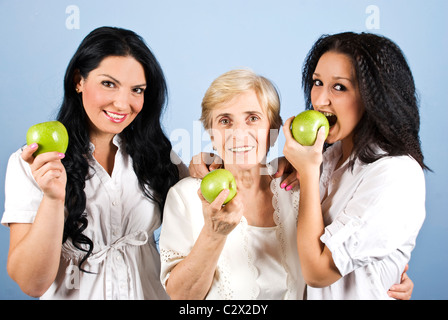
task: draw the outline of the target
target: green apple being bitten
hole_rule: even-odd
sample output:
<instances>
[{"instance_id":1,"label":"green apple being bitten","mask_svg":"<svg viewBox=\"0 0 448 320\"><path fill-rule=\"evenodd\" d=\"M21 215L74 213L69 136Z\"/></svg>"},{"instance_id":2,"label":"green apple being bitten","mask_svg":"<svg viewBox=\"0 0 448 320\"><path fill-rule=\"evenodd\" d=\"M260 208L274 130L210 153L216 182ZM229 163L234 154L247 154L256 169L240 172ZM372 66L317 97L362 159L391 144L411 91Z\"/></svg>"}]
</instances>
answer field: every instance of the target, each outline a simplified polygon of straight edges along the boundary
<instances>
[{"instance_id":1,"label":"green apple being bitten","mask_svg":"<svg viewBox=\"0 0 448 320\"><path fill-rule=\"evenodd\" d=\"M310 146L314 145L317 135L318 130L323 126L325 127L325 137L327 137L330 128L329 123L325 115L319 111L313 110L306 110L297 115L292 122L291 128L292 134L295 140L304 146Z\"/></svg>"},{"instance_id":2,"label":"green apple being bitten","mask_svg":"<svg viewBox=\"0 0 448 320\"><path fill-rule=\"evenodd\" d=\"M38 143L38 148L33 155L36 156L42 153L55 151L61 153L65 153L67 149L68 145L68 133L65 127L61 122L57 121L48 121L31 126L28 130L26 135L27 145L30 145L34 143Z\"/></svg>"},{"instance_id":3,"label":"green apple being bitten","mask_svg":"<svg viewBox=\"0 0 448 320\"><path fill-rule=\"evenodd\" d=\"M202 179L201 186L201 192L204 198L210 203L214 201L221 191L229 188L230 192L223 204L228 203L236 195L237 191L235 178L231 172L225 169L217 169L210 172Z\"/></svg>"}]
</instances>

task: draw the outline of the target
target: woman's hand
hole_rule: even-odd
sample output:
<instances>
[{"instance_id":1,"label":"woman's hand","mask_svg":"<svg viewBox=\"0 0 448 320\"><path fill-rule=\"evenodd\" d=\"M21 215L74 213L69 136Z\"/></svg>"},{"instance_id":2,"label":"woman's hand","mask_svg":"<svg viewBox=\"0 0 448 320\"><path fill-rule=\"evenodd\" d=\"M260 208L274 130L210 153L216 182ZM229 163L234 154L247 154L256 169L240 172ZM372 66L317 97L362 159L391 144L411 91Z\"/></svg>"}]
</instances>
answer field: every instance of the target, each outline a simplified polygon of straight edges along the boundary
<instances>
[{"instance_id":1,"label":"woman's hand","mask_svg":"<svg viewBox=\"0 0 448 320\"><path fill-rule=\"evenodd\" d=\"M280 186L283 190L283 188L287 191L288 191L299 185L299 176L296 169L291 165L285 157L280 157L276 159L277 161L277 171L273 176L274 178L278 178L283 176L284 175L288 174L288 175L284 180L280 182Z\"/></svg>"},{"instance_id":2,"label":"woman's hand","mask_svg":"<svg viewBox=\"0 0 448 320\"><path fill-rule=\"evenodd\" d=\"M60 200L65 201L65 189L67 180L65 168L61 161L66 156L62 153L54 152L43 153L34 158L33 154L39 146L35 143L24 148L21 158L29 164L34 178L46 197L55 200Z\"/></svg>"},{"instance_id":3,"label":"woman's hand","mask_svg":"<svg viewBox=\"0 0 448 320\"><path fill-rule=\"evenodd\" d=\"M400 284L393 285L388 291L388 295L393 298L400 300L410 300L413 290L414 285L413 281L409 278L406 272L407 272L409 266L407 264L406 266L401 277L401 281Z\"/></svg>"},{"instance_id":4,"label":"woman's hand","mask_svg":"<svg viewBox=\"0 0 448 320\"><path fill-rule=\"evenodd\" d=\"M222 160L217 154L201 152L193 157L190 162L189 169L190 176L196 178L202 179L205 175L214 170L223 167Z\"/></svg>"},{"instance_id":5,"label":"woman's hand","mask_svg":"<svg viewBox=\"0 0 448 320\"><path fill-rule=\"evenodd\" d=\"M243 205L239 198L238 194L229 202L223 206L223 204L230 192L228 189L223 190L212 203L208 203L203 196L200 189L198 189L198 195L202 202L204 218L204 230L209 236L216 237L226 237L240 222L243 212Z\"/></svg>"},{"instance_id":6,"label":"woman's hand","mask_svg":"<svg viewBox=\"0 0 448 320\"><path fill-rule=\"evenodd\" d=\"M291 117L284 123L283 130L286 140L283 152L286 158L298 172L301 175L320 168L322 161L322 153L325 140L325 132L324 128L319 128L315 144L312 146L303 146L296 141L293 137L290 129L291 123L294 117Z\"/></svg>"}]
</instances>

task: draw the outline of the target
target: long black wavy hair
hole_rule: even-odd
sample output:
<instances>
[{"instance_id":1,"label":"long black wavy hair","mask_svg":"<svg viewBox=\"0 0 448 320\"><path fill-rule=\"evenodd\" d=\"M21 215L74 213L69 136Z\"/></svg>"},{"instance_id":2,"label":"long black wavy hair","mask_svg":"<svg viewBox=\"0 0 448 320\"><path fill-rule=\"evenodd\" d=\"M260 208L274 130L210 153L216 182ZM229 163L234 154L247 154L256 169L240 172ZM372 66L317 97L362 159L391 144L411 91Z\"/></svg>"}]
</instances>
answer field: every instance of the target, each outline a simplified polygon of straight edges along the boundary
<instances>
[{"instance_id":1,"label":"long black wavy hair","mask_svg":"<svg viewBox=\"0 0 448 320\"><path fill-rule=\"evenodd\" d=\"M171 143L164 133L160 123L167 99L167 86L161 67L156 59L141 37L129 30L110 27L101 27L93 31L85 37L72 58L67 68L64 81L64 98L57 117L66 127L69 134L69 145L63 163L67 173L66 197L65 204L68 215L65 220L63 242L70 239L76 248L87 253L79 263L80 267L93 251L93 241L82 233L88 226L86 207L85 182L89 178L88 173L89 167L88 160L91 156L89 150L90 141L88 119L83 106L81 94L76 93L76 77L86 78L91 71L98 67L103 59L110 56L132 56L143 66L148 87L144 92L144 101L143 108L131 124L120 133L126 151L131 157L133 161L133 167L138 179L139 184L146 197L156 202L162 213L168 189L179 180L179 174L177 166L170 161Z\"/></svg>"},{"instance_id":2,"label":"long black wavy hair","mask_svg":"<svg viewBox=\"0 0 448 320\"><path fill-rule=\"evenodd\" d=\"M417 95L413 77L404 55L401 50L396 44L386 37L368 33L360 33L346 32L333 35L323 35L318 39L309 52L304 62L302 72L302 84L305 96L306 109L312 109L311 92L314 84L313 77L318 61L323 54L329 51L345 54L351 59L355 70L359 88L365 111L354 131L353 144L354 142L352 168L356 158L365 163L371 163L385 156L411 155L423 169L430 169L424 164L419 135L420 121ZM375 146L379 147L386 152L378 155Z\"/></svg>"}]
</instances>

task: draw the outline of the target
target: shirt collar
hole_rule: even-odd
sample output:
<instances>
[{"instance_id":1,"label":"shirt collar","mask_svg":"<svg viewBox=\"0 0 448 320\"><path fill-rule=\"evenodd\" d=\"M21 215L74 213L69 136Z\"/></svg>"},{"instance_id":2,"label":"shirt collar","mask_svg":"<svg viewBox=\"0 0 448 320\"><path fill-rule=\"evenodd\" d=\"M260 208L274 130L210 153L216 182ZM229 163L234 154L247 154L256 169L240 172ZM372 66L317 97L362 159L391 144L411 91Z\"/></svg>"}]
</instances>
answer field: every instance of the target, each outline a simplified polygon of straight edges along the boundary
<instances>
[{"instance_id":1,"label":"shirt collar","mask_svg":"<svg viewBox=\"0 0 448 320\"><path fill-rule=\"evenodd\" d=\"M121 148L122 144L122 138L117 134L116 134L113 139L112 141L115 146L117 146L118 150L117 152L119 152ZM94 149L95 151L95 146L90 140L89 143L89 155L93 155Z\"/></svg>"}]
</instances>

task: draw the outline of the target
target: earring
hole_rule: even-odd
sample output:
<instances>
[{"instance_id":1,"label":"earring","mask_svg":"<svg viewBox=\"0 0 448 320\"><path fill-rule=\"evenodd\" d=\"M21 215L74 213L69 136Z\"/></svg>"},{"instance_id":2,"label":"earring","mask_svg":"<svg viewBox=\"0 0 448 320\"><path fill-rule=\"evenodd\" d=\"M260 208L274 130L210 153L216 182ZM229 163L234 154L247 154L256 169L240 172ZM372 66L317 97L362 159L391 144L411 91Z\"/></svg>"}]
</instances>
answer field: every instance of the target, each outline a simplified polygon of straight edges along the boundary
<instances>
[{"instance_id":1,"label":"earring","mask_svg":"<svg viewBox=\"0 0 448 320\"><path fill-rule=\"evenodd\" d=\"M80 89L78 88L76 88L76 92L79 94L80 93Z\"/></svg>"}]
</instances>

